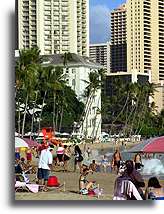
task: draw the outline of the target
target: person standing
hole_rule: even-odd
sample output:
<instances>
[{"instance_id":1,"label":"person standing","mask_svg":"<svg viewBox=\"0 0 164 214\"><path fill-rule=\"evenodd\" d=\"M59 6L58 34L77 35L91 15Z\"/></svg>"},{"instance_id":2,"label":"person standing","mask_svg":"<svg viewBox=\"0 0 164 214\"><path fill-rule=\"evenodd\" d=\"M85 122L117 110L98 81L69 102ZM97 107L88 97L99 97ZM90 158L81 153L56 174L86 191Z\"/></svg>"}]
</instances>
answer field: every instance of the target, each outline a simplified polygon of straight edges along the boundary
<instances>
[{"instance_id":1,"label":"person standing","mask_svg":"<svg viewBox=\"0 0 164 214\"><path fill-rule=\"evenodd\" d=\"M62 164L63 160L64 149L61 143L59 143L59 145L56 152L57 152L57 162L59 166L61 162Z\"/></svg>"},{"instance_id":2,"label":"person standing","mask_svg":"<svg viewBox=\"0 0 164 214\"><path fill-rule=\"evenodd\" d=\"M64 145L64 154L63 158L64 162L64 172L68 171L68 162L70 159L71 153L70 148L66 145Z\"/></svg>"},{"instance_id":3,"label":"person standing","mask_svg":"<svg viewBox=\"0 0 164 214\"><path fill-rule=\"evenodd\" d=\"M40 185L44 185L43 191L47 191L48 190L47 185L48 180L50 172L51 168L52 170L53 156L53 148L47 148L43 150L42 149L40 156L38 168L38 181Z\"/></svg>"},{"instance_id":4,"label":"person standing","mask_svg":"<svg viewBox=\"0 0 164 214\"><path fill-rule=\"evenodd\" d=\"M90 147L88 147L86 153L87 151L88 159L89 159L91 155L91 151Z\"/></svg>"},{"instance_id":5,"label":"person standing","mask_svg":"<svg viewBox=\"0 0 164 214\"><path fill-rule=\"evenodd\" d=\"M76 169L77 163L81 172L81 163L83 160L83 158L81 150L79 146L77 145L76 144L74 151L75 155L74 170L75 173Z\"/></svg>"},{"instance_id":6,"label":"person standing","mask_svg":"<svg viewBox=\"0 0 164 214\"><path fill-rule=\"evenodd\" d=\"M120 152L119 152L117 149L113 155L112 162L112 169L115 171L117 171L117 174L120 166L120 161L122 160Z\"/></svg>"}]
</instances>

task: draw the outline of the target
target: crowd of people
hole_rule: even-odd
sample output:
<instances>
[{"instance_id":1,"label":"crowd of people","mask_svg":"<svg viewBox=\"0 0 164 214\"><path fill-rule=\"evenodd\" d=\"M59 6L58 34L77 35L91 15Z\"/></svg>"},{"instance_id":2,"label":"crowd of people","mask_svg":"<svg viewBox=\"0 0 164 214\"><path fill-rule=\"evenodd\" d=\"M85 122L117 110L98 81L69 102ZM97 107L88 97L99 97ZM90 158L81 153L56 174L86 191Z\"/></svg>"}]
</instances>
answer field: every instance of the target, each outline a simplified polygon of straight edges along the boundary
<instances>
[{"instance_id":1,"label":"crowd of people","mask_svg":"<svg viewBox=\"0 0 164 214\"><path fill-rule=\"evenodd\" d=\"M41 186L43 191L48 191L47 183L52 171L54 166L63 168L63 172L67 172L69 167L69 162L73 156L74 161L74 165L72 171L76 172L78 168L79 172L79 193L84 195L92 193L95 194L96 191L99 191L97 187L96 181L88 181L87 176L91 173L95 173L100 172L100 164L102 168L104 173L106 173L108 168L110 168L111 173L116 173L116 178L114 188L114 200L143 200L159 198L164 197L163 189L156 177L153 177L149 179L147 187L146 188L144 180L139 170L143 167L141 155L140 154L136 154L133 160L128 160L124 161L118 148L113 154L111 162L105 154L103 157L101 163L98 164L94 158L89 165L83 162L84 158L84 151L77 145L72 146L62 145L60 142L58 145L54 145L51 143L42 143L38 148L28 149L25 154L25 157L21 157L20 153L17 149L15 152L15 173L18 174L27 171L31 170L31 172L37 174L37 183ZM32 157L38 158L38 164L37 169L32 166ZM92 156L92 150L88 147L85 151L89 160Z\"/></svg>"}]
</instances>

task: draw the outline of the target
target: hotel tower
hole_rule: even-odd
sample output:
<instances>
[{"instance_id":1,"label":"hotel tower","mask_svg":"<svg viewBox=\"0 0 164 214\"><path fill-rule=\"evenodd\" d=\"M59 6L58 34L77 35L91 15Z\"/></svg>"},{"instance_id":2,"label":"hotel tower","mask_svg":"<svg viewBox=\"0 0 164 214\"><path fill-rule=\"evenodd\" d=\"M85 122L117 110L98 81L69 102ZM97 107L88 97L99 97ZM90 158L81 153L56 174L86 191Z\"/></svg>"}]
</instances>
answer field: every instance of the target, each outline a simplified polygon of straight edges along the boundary
<instances>
[{"instance_id":1,"label":"hotel tower","mask_svg":"<svg viewBox=\"0 0 164 214\"><path fill-rule=\"evenodd\" d=\"M164 0L127 0L127 59L127 71L137 70L137 72L146 73L151 72L151 81L158 84L160 80L164 80Z\"/></svg>"},{"instance_id":2,"label":"hotel tower","mask_svg":"<svg viewBox=\"0 0 164 214\"><path fill-rule=\"evenodd\" d=\"M17 20L18 18L17 25L17 49L29 48L34 46L38 46L41 50L41 54L57 54L67 52L75 53L80 55L89 56L89 1L87 0L16 0Z\"/></svg>"},{"instance_id":3,"label":"hotel tower","mask_svg":"<svg viewBox=\"0 0 164 214\"><path fill-rule=\"evenodd\" d=\"M158 107L159 111L164 107L164 0L127 0L127 2L111 12L111 53L110 76L114 77L119 75L125 78L129 75L132 82L141 81L142 83L149 80L149 82L156 84L157 91L155 93L154 100Z\"/></svg>"}]
</instances>

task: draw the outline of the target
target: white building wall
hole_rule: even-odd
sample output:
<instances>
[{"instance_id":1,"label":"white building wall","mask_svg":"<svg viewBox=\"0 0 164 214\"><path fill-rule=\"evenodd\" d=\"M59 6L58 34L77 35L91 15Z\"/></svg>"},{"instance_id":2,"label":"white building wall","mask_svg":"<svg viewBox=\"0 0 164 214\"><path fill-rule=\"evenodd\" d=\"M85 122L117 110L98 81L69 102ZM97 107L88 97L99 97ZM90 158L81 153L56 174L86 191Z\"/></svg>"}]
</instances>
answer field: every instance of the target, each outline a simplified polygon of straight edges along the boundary
<instances>
[{"instance_id":1,"label":"white building wall","mask_svg":"<svg viewBox=\"0 0 164 214\"><path fill-rule=\"evenodd\" d=\"M83 136L85 132L87 132L86 136L89 138L91 137L97 138L101 136L101 114L97 113L101 111L101 89L100 89L95 93L95 97L91 106L89 112L87 119L83 122L83 132L81 128L79 131ZM70 87L74 90L77 95L78 99L81 101L85 104L86 102L86 100L83 95L84 95L84 91L87 85L86 81L90 80L89 79L88 76L90 72L94 70L94 71L97 69L91 69L87 67L81 67L83 66L79 67L76 67L68 68L67 75L68 75L67 78L69 79L68 83ZM74 81L75 85L72 84ZM94 122L95 120L95 124L94 126Z\"/></svg>"}]
</instances>

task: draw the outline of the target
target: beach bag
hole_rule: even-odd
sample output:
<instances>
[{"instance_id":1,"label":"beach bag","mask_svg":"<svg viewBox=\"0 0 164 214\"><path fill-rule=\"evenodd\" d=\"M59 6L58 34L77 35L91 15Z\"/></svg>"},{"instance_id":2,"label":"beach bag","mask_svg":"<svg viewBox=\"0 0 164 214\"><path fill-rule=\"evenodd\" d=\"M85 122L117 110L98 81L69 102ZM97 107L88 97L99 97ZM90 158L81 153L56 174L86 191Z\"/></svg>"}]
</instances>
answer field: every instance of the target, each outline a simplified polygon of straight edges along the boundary
<instances>
[{"instance_id":1,"label":"beach bag","mask_svg":"<svg viewBox=\"0 0 164 214\"><path fill-rule=\"evenodd\" d=\"M60 184L57 177L55 176L50 176L48 180L47 186L52 187L58 187Z\"/></svg>"}]
</instances>

